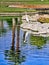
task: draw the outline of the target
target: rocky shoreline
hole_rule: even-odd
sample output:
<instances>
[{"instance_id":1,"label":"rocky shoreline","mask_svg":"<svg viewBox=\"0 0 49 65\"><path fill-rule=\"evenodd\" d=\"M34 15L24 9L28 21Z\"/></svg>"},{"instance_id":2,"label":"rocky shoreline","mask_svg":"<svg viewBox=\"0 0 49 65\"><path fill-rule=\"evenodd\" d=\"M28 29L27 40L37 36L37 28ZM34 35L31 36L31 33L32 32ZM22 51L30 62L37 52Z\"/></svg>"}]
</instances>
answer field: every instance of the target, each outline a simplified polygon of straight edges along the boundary
<instances>
[{"instance_id":1,"label":"rocky shoreline","mask_svg":"<svg viewBox=\"0 0 49 65\"><path fill-rule=\"evenodd\" d=\"M40 36L47 37L49 36L49 23L43 23L43 24L39 22L34 22L30 23L22 23L20 27L21 27L22 30L30 33L36 36Z\"/></svg>"}]
</instances>

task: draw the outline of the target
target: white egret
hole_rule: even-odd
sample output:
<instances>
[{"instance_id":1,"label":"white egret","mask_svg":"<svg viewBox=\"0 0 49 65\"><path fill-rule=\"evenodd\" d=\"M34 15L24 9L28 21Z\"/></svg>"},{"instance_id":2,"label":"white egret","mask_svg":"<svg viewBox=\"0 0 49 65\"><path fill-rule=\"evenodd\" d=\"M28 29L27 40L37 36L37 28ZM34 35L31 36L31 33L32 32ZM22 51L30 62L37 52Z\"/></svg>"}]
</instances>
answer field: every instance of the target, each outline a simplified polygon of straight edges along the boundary
<instances>
[{"instance_id":1,"label":"white egret","mask_svg":"<svg viewBox=\"0 0 49 65\"><path fill-rule=\"evenodd\" d=\"M26 20L29 24L29 19L27 13L26 16Z\"/></svg>"}]
</instances>

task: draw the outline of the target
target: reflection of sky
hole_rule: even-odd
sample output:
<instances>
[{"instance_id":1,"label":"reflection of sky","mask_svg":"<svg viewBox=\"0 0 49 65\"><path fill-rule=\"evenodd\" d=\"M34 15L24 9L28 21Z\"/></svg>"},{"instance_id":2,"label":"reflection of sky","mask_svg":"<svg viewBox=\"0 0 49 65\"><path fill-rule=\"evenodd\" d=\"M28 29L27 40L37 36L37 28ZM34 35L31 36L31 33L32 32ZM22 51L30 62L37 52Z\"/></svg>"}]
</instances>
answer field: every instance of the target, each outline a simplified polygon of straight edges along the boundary
<instances>
[{"instance_id":1,"label":"reflection of sky","mask_svg":"<svg viewBox=\"0 0 49 65\"><path fill-rule=\"evenodd\" d=\"M7 60L5 60L5 57L3 52L1 53L0 54L0 65L12 65L10 64L14 65L14 63L9 64L11 63Z\"/></svg>"},{"instance_id":2,"label":"reflection of sky","mask_svg":"<svg viewBox=\"0 0 49 65\"><path fill-rule=\"evenodd\" d=\"M11 39L12 35L11 37L11 32L10 30L7 34L6 32L6 35L2 37L0 37L0 50L2 50L3 49L4 51L4 48L8 47L8 45L9 47L11 43ZM10 32L10 33L9 34L9 32ZM8 44L7 45L7 43L8 43Z\"/></svg>"},{"instance_id":3,"label":"reflection of sky","mask_svg":"<svg viewBox=\"0 0 49 65\"><path fill-rule=\"evenodd\" d=\"M20 41L21 45L20 43L21 47L20 45L21 49L20 47L21 51L21 54L25 56L25 61L20 64L23 65L49 65L49 42L48 40L46 45L43 45L45 46L41 49L37 49L37 47L35 46L30 45L29 43L25 43L23 44L22 40L23 36L22 38L23 34L23 31L21 29L20 34L21 34L20 37ZM0 38L0 65L15 65L13 63L9 64L11 63L7 60L5 60L4 50L10 49L11 43L12 39L11 41L12 37L12 33L11 35L12 31L11 30L7 32L6 32L5 36L1 37ZM16 39L15 38L15 40L16 40Z\"/></svg>"},{"instance_id":4,"label":"reflection of sky","mask_svg":"<svg viewBox=\"0 0 49 65\"><path fill-rule=\"evenodd\" d=\"M28 58L25 63L22 63L22 65L47 65L45 64L49 65L49 61L47 61L43 59L34 58L34 59L27 61L27 60L31 58Z\"/></svg>"},{"instance_id":5,"label":"reflection of sky","mask_svg":"<svg viewBox=\"0 0 49 65\"><path fill-rule=\"evenodd\" d=\"M0 65L9 65L7 60L3 59L5 58L4 54L4 50L6 50L10 48L11 42L11 32L10 30L7 34L6 32L6 35L2 37L0 37ZM10 33L9 34L9 32L10 32ZM8 41L7 42L7 40L8 40Z\"/></svg>"},{"instance_id":6,"label":"reflection of sky","mask_svg":"<svg viewBox=\"0 0 49 65\"><path fill-rule=\"evenodd\" d=\"M7 63L9 62L4 59L4 54L2 53L4 52L0 53L0 65L9 65Z\"/></svg>"},{"instance_id":7,"label":"reflection of sky","mask_svg":"<svg viewBox=\"0 0 49 65\"><path fill-rule=\"evenodd\" d=\"M23 51L26 57L26 61L21 64L24 65L47 65L45 64L49 65L49 51L48 53L47 49L43 48L44 49L39 50L35 48L29 48L31 49L26 49L24 50L23 48ZM27 52L27 50L28 50L28 51Z\"/></svg>"}]
</instances>

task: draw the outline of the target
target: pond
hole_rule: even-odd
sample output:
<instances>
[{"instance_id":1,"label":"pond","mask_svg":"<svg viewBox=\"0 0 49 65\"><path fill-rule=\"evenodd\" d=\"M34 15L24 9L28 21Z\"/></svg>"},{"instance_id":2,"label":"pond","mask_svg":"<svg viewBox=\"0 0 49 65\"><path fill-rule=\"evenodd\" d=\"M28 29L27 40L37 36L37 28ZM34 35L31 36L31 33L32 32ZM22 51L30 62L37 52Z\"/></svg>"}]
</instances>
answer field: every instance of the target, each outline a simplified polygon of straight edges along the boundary
<instances>
[{"instance_id":1,"label":"pond","mask_svg":"<svg viewBox=\"0 0 49 65\"><path fill-rule=\"evenodd\" d=\"M45 64L49 65L49 38L42 37L34 36L30 34L29 34L27 38L27 42L24 42L25 38L25 33L27 32L25 32L22 30L21 30L20 26L15 25L17 26L14 27L16 28L12 27L12 23L8 21L4 20L5 21L0 21L3 23L0 23L0 65L47 65Z\"/></svg>"}]
</instances>

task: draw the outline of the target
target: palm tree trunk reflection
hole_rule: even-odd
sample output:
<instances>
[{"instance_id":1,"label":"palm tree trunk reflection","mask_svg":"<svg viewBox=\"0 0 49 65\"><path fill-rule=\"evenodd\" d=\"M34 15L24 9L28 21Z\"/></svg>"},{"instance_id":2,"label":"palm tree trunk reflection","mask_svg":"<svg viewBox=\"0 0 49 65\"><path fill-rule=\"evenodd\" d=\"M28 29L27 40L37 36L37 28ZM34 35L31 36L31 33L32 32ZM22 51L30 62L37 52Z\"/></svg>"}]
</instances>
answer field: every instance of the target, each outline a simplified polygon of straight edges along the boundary
<instances>
[{"instance_id":1,"label":"palm tree trunk reflection","mask_svg":"<svg viewBox=\"0 0 49 65\"><path fill-rule=\"evenodd\" d=\"M17 27L17 36L16 49L16 53L14 47L15 43L14 45L15 41L15 30L16 26L14 22L14 18L13 20L13 24L12 31L12 48L9 50L5 50L5 59L10 61L11 62L11 61L14 62L14 65L19 65L23 62L25 61L25 57L22 53L21 55L21 51L19 51L19 41L20 29L20 24L18 22ZM11 63L11 64L12 64L13 63Z\"/></svg>"},{"instance_id":2,"label":"palm tree trunk reflection","mask_svg":"<svg viewBox=\"0 0 49 65\"><path fill-rule=\"evenodd\" d=\"M17 37L16 48L16 52L20 51L19 50L19 37L20 33L19 35L20 31L20 26L17 26Z\"/></svg>"},{"instance_id":3,"label":"palm tree trunk reflection","mask_svg":"<svg viewBox=\"0 0 49 65\"><path fill-rule=\"evenodd\" d=\"M12 48L10 49L14 50L14 46L15 40L15 30L16 26L15 23L15 19L12 19L13 26L12 29Z\"/></svg>"}]
</instances>

